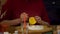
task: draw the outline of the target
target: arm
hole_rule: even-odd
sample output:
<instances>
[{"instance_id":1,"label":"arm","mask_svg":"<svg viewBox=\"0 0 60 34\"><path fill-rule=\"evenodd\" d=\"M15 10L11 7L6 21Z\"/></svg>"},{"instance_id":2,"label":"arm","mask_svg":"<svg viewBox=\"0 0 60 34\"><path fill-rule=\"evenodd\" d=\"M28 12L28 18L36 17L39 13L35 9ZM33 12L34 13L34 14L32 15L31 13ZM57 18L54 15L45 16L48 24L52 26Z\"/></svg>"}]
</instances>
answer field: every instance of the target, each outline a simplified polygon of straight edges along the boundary
<instances>
[{"instance_id":1,"label":"arm","mask_svg":"<svg viewBox=\"0 0 60 34\"><path fill-rule=\"evenodd\" d=\"M36 22L42 25L49 25L49 23L47 22L42 20L41 17L37 16L35 16L35 19L38 21Z\"/></svg>"},{"instance_id":2,"label":"arm","mask_svg":"<svg viewBox=\"0 0 60 34\"><path fill-rule=\"evenodd\" d=\"M13 24L13 25L19 23L19 21L20 19L9 20L12 19L12 14L11 11L12 11L12 5L11 5L12 4L12 1L11 0L7 0L7 2L4 5L2 5L2 11L1 12L2 15L6 11L5 15L1 16L2 18L1 18L1 21L0 20L1 24L4 24L5 23L12 25ZM7 11L6 10L7 10Z\"/></svg>"},{"instance_id":3,"label":"arm","mask_svg":"<svg viewBox=\"0 0 60 34\"><path fill-rule=\"evenodd\" d=\"M16 25L20 23L20 19L15 19L13 20L5 20L0 23L1 24L7 24L12 25Z\"/></svg>"},{"instance_id":4,"label":"arm","mask_svg":"<svg viewBox=\"0 0 60 34\"><path fill-rule=\"evenodd\" d=\"M28 18L28 14L24 13L21 13L20 18L12 20L5 20L0 23L3 24L7 24L12 25L16 25L22 22L23 22L24 18L23 20L24 16L26 16L26 21ZM21 19L21 20L20 21L20 19Z\"/></svg>"}]
</instances>

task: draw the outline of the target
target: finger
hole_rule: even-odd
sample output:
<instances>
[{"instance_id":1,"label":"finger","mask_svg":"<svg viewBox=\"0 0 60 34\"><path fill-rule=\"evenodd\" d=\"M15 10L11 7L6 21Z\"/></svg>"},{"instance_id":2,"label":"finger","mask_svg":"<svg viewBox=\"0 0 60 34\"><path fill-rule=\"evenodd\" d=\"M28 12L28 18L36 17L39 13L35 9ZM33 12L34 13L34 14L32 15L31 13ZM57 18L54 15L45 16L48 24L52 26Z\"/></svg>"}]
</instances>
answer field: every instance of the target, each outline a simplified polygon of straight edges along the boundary
<instances>
[{"instance_id":1,"label":"finger","mask_svg":"<svg viewBox=\"0 0 60 34\"><path fill-rule=\"evenodd\" d=\"M24 12L21 14L25 15L29 15L27 13Z\"/></svg>"},{"instance_id":2,"label":"finger","mask_svg":"<svg viewBox=\"0 0 60 34\"><path fill-rule=\"evenodd\" d=\"M25 13L22 13L20 17L23 18L24 16L28 17L28 14L24 12Z\"/></svg>"},{"instance_id":3,"label":"finger","mask_svg":"<svg viewBox=\"0 0 60 34\"><path fill-rule=\"evenodd\" d=\"M35 16L35 18L37 21L41 21L41 17L37 16Z\"/></svg>"},{"instance_id":4,"label":"finger","mask_svg":"<svg viewBox=\"0 0 60 34\"><path fill-rule=\"evenodd\" d=\"M41 23L41 24L45 25L49 25L48 22L46 22L42 20Z\"/></svg>"}]
</instances>

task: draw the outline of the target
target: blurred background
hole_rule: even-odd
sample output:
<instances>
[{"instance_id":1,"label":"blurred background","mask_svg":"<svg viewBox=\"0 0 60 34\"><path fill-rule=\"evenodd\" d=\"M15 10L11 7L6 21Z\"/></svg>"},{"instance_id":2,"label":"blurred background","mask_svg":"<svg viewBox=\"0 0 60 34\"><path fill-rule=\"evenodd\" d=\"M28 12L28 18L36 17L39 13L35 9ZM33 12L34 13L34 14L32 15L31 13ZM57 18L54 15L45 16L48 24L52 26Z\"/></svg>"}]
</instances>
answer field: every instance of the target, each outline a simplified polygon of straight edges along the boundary
<instances>
[{"instance_id":1,"label":"blurred background","mask_svg":"<svg viewBox=\"0 0 60 34\"><path fill-rule=\"evenodd\" d=\"M48 15L51 21L51 25L60 25L60 12L59 11L60 11L60 0L43 0L44 1L44 4L47 10ZM4 4L6 2L6 0L0 0L0 15L1 15L1 3ZM46 34L52 34L53 29L52 31L47 32ZM14 30L13 27L10 28L10 32L12 29ZM44 32L43 34L45 34ZM54 34L55 34L56 32ZM19 26L20 27L20 26ZM49 27L50 28L50 27ZM60 29L60 28L59 29ZM45 29L46 30L46 29ZM49 29L50 30L50 29ZM35 32L34 32L35 33Z\"/></svg>"},{"instance_id":2,"label":"blurred background","mask_svg":"<svg viewBox=\"0 0 60 34\"><path fill-rule=\"evenodd\" d=\"M58 25L60 24L60 11L59 13L60 9L60 0L44 0L44 3L46 7L48 14L49 17L51 21L51 24Z\"/></svg>"},{"instance_id":3,"label":"blurred background","mask_svg":"<svg viewBox=\"0 0 60 34\"><path fill-rule=\"evenodd\" d=\"M60 23L60 11L59 13L60 9L60 0L43 0L48 13L48 15L51 21L51 25L59 25ZM2 2L6 1L7 0L2 0ZM1 2L0 1L0 3L1 3Z\"/></svg>"}]
</instances>

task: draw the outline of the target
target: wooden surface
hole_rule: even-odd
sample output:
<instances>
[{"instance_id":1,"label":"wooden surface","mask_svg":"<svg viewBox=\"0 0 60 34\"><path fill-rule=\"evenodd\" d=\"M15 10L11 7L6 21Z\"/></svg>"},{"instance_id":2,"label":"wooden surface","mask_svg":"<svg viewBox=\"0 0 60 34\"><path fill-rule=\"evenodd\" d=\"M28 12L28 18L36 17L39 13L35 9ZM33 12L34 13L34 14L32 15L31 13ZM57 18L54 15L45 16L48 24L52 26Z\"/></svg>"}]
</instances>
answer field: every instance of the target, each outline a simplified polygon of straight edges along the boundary
<instances>
[{"instance_id":1,"label":"wooden surface","mask_svg":"<svg viewBox=\"0 0 60 34\"><path fill-rule=\"evenodd\" d=\"M60 30L60 25L57 25L57 28L56 33L58 34L58 30Z\"/></svg>"},{"instance_id":2,"label":"wooden surface","mask_svg":"<svg viewBox=\"0 0 60 34\"><path fill-rule=\"evenodd\" d=\"M28 34L40 34L51 31L53 30L53 27L52 26L48 27L49 26L44 26L44 29L42 30L30 30L29 29ZM18 30L19 32L19 34L22 34L21 27L22 26L10 26L9 31L7 32L14 33L15 30ZM57 34L57 30L55 30L54 29L53 34ZM57 29L60 29L60 26L58 26ZM26 31L25 30L25 32L26 32Z\"/></svg>"},{"instance_id":3,"label":"wooden surface","mask_svg":"<svg viewBox=\"0 0 60 34\"><path fill-rule=\"evenodd\" d=\"M58 30L60 30L60 25L55 25L57 26L56 29L53 33L54 34L58 34Z\"/></svg>"},{"instance_id":4,"label":"wooden surface","mask_svg":"<svg viewBox=\"0 0 60 34\"><path fill-rule=\"evenodd\" d=\"M44 26L44 29L42 30L30 30L29 29L28 34L39 34L50 31L52 30L52 27ZM16 27L16 28L19 32L19 34L23 33L22 32L20 26Z\"/></svg>"},{"instance_id":5,"label":"wooden surface","mask_svg":"<svg viewBox=\"0 0 60 34\"><path fill-rule=\"evenodd\" d=\"M53 31L53 28L52 26L49 27L44 25L44 29L42 30L30 30L29 29L28 34L41 34L47 32L52 31L54 32L53 33L53 34L57 34L57 30L55 30ZM8 32L13 33L14 33L15 30L19 31L19 34L22 34L21 27L22 26L10 26ZM60 27L60 26L58 26L57 28L59 31ZM24 32L26 32L25 30ZM54 29L55 29L55 28L54 27Z\"/></svg>"}]
</instances>

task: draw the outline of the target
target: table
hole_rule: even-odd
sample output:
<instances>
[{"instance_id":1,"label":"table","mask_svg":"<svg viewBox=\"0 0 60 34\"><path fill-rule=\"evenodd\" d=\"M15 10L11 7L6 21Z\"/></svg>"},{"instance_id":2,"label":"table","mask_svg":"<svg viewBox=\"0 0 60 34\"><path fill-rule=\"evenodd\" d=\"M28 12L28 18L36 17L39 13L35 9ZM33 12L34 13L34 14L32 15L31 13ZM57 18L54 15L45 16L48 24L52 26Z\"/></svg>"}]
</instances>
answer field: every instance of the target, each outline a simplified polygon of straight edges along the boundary
<instances>
[{"instance_id":1,"label":"table","mask_svg":"<svg viewBox=\"0 0 60 34\"><path fill-rule=\"evenodd\" d=\"M54 34L58 34L58 30L60 30L60 25L56 25L56 29L55 27L56 30L52 33Z\"/></svg>"},{"instance_id":2,"label":"table","mask_svg":"<svg viewBox=\"0 0 60 34\"><path fill-rule=\"evenodd\" d=\"M53 29L54 28L50 27L44 25L44 29L42 30L30 30L29 29L28 34L41 34L45 32L52 31ZM19 32L19 34L23 33L22 32L20 26L18 26L17 28L16 26L16 30L20 31Z\"/></svg>"},{"instance_id":3,"label":"table","mask_svg":"<svg viewBox=\"0 0 60 34\"><path fill-rule=\"evenodd\" d=\"M58 34L58 29L60 33L60 25L57 25L56 34Z\"/></svg>"}]
</instances>

